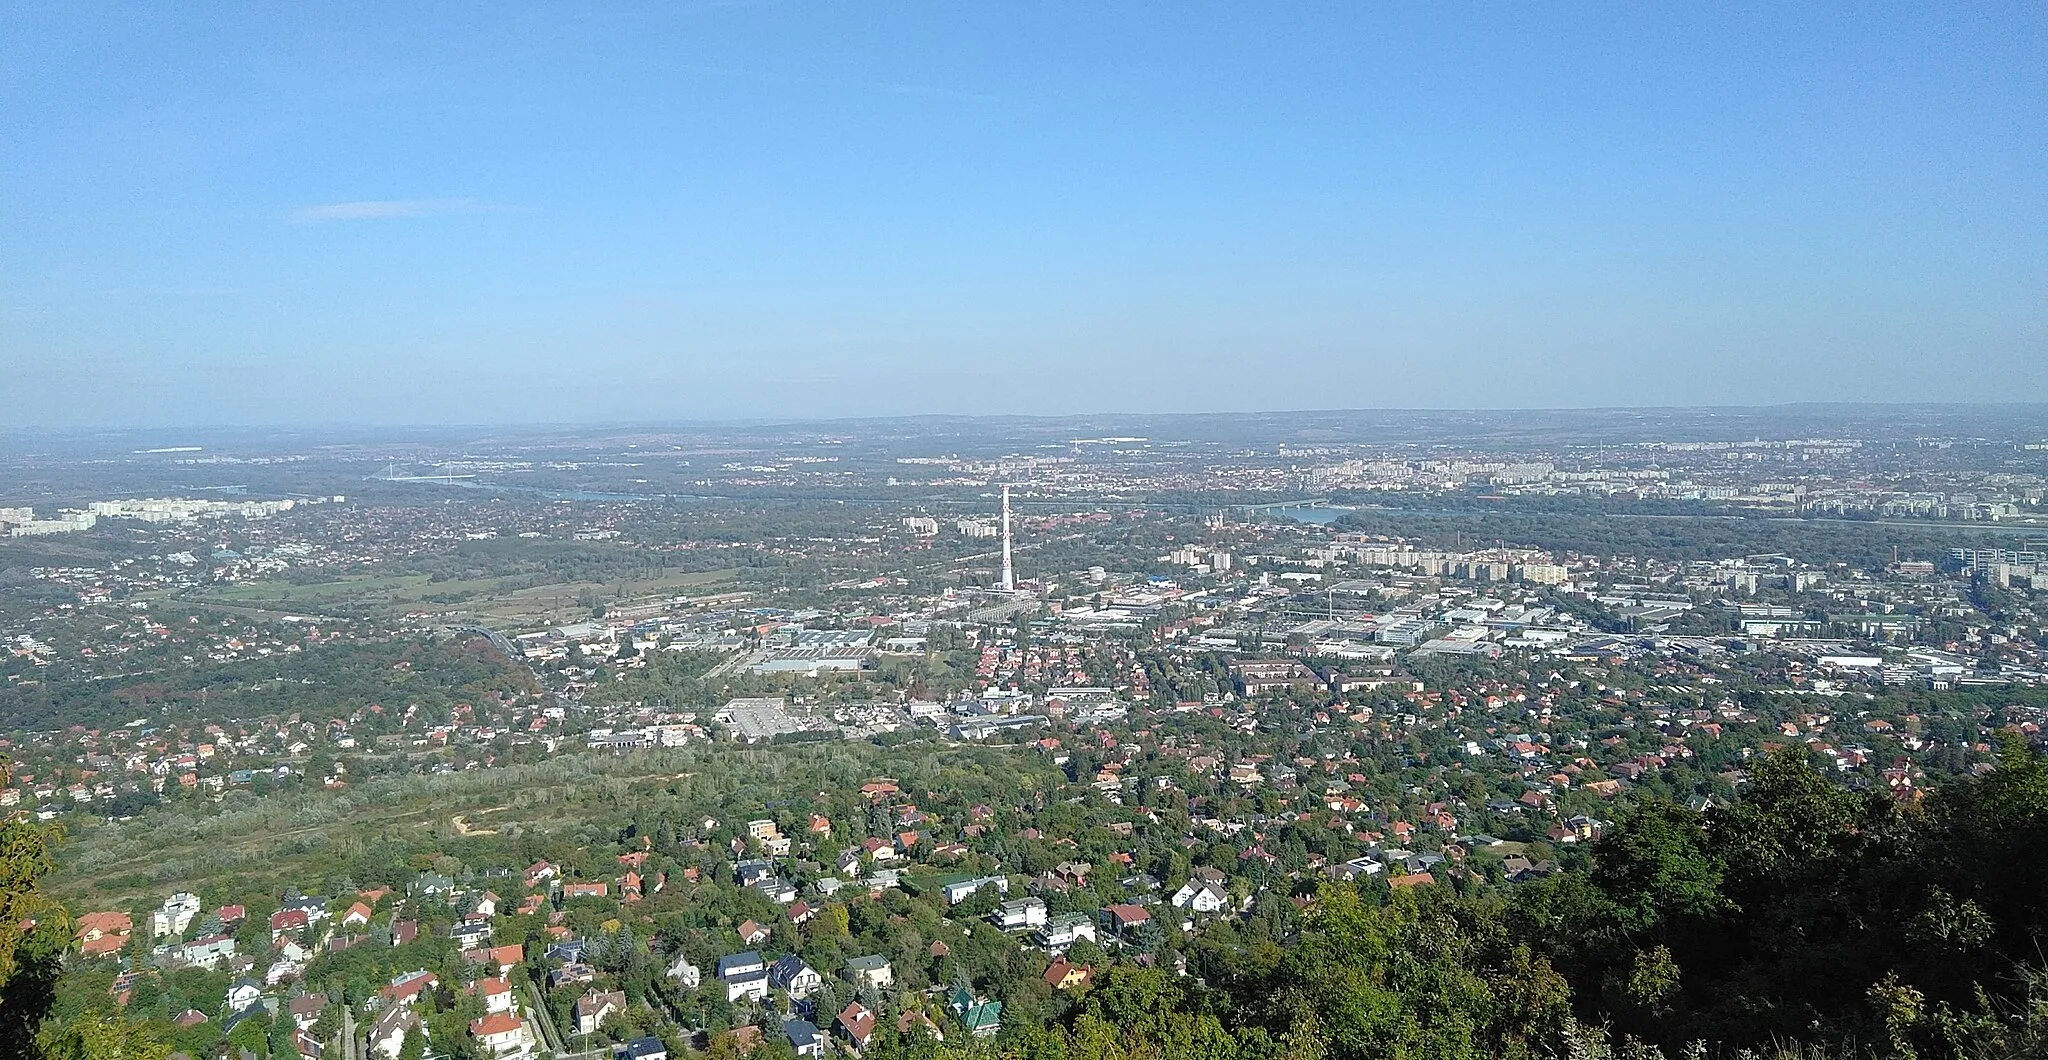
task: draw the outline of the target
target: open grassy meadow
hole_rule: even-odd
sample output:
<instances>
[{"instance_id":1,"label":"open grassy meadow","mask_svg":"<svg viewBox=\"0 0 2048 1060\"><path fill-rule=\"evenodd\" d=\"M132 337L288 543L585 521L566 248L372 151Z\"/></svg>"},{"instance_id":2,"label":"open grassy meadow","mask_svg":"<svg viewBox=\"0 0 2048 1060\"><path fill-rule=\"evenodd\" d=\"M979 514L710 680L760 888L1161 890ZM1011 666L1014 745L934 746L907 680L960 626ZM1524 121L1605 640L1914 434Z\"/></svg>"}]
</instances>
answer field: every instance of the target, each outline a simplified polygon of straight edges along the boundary
<instances>
[{"instance_id":1,"label":"open grassy meadow","mask_svg":"<svg viewBox=\"0 0 2048 1060\"><path fill-rule=\"evenodd\" d=\"M303 584L275 581L241 583L192 595L194 601L289 612L366 616L402 614L421 611L441 613L447 617L510 626L578 620L589 615L592 600L611 606L629 606L680 596L707 594L731 589L735 582L736 569L699 572L667 571L647 578L538 583L531 574L439 580L424 574L348 577Z\"/></svg>"}]
</instances>

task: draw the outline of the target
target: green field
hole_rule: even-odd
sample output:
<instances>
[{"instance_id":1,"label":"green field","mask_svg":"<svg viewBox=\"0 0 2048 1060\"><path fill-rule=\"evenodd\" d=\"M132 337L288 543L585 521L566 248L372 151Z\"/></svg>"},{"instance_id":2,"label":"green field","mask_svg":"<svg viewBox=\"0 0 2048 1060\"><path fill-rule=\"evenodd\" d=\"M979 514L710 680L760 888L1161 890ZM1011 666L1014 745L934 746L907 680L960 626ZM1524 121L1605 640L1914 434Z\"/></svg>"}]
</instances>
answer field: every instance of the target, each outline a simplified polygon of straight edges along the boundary
<instances>
[{"instance_id":1,"label":"green field","mask_svg":"<svg viewBox=\"0 0 2048 1060\"><path fill-rule=\"evenodd\" d=\"M582 581L535 584L532 576L519 575L437 580L425 574L344 578L304 584L276 581L242 583L189 596L189 601L288 611L364 615L433 611L451 618L468 618L511 625L579 619L588 615L593 600L612 606L627 606L668 597L729 589L735 581L736 569L701 572L668 571L655 577L604 582Z\"/></svg>"},{"instance_id":2,"label":"green field","mask_svg":"<svg viewBox=\"0 0 2048 1060\"><path fill-rule=\"evenodd\" d=\"M558 755L542 762L445 774L379 775L347 790L232 791L219 803L164 804L121 823L80 818L59 849L59 866L46 886L78 908L117 908L182 889L220 895L338 887L351 874L365 878L422 857L450 856L472 867L517 867L543 848L553 857L613 841L621 824L649 808L718 814L753 812L798 790L843 790L884 772L956 790L975 786L989 776L1030 776L1039 762L994 749L883 749L859 741L799 746L744 748L727 745L641 752L628 756L581 752Z\"/></svg>"}]
</instances>

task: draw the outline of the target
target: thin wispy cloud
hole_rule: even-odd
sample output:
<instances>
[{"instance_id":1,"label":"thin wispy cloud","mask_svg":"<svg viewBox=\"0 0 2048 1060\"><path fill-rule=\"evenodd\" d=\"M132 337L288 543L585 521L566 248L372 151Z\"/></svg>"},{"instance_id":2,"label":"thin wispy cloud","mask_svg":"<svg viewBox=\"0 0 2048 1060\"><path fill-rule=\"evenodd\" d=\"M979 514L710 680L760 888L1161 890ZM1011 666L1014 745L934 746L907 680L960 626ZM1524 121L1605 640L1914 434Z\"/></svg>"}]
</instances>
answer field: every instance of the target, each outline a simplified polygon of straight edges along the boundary
<instances>
[{"instance_id":1,"label":"thin wispy cloud","mask_svg":"<svg viewBox=\"0 0 2048 1060\"><path fill-rule=\"evenodd\" d=\"M349 201L308 206L292 212L287 218L292 224L306 224L412 218L491 212L498 212L504 208L467 198Z\"/></svg>"},{"instance_id":2,"label":"thin wispy cloud","mask_svg":"<svg viewBox=\"0 0 2048 1060\"><path fill-rule=\"evenodd\" d=\"M689 64L683 64L676 69L698 76L791 86L853 91L912 97L921 97L982 105L1007 103L1002 97L971 91L918 83L834 78L787 74L782 72Z\"/></svg>"}]
</instances>

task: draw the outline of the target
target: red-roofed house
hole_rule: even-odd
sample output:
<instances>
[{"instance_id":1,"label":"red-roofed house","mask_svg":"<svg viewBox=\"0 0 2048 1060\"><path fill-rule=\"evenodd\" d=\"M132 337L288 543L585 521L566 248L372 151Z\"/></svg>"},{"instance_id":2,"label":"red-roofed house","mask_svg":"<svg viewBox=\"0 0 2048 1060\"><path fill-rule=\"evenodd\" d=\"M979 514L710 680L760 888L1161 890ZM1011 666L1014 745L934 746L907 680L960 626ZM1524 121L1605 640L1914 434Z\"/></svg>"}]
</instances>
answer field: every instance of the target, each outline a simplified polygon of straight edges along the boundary
<instances>
[{"instance_id":1,"label":"red-roofed house","mask_svg":"<svg viewBox=\"0 0 2048 1060\"><path fill-rule=\"evenodd\" d=\"M501 1058L526 1057L533 1053L534 1041L523 1020L512 1012L494 1012L471 1022L469 1029L472 1036L490 1055Z\"/></svg>"},{"instance_id":2,"label":"red-roofed house","mask_svg":"<svg viewBox=\"0 0 2048 1060\"><path fill-rule=\"evenodd\" d=\"M500 977L493 977L478 980L470 986L470 992L482 1000L487 1014L514 1011L516 1004L512 985L507 979Z\"/></svg>"},{"instance_id":3,"label":"red-roofed house","mask_svg":"<svg viewBox=\"0 0 2048 1060\"><path fill-rule=\"evenodd\" d=\"M836 1017L833 1029L845 1039L856 1053L863 1051L871 1044L878 1023L875 1014L859 1002L850 1002Z\"/></svg>"},{"instance_id":4,"label":"red-roofed house","mask_svg":"<svg viewBox=\"0 0 2048 1060\"><path fill-rule=\"evenodd\" d=\"M1084 966L1075 965L1062 956L1054 960L1047 970L1043 977L1047 984L1057 990L1073 989L1087 984L1092 975L1092 970Z\"/></svg>"},{"instance_id":5,"label":"red-roofed house","mask_svg":"<svg viewBox=\"0 0 2048 1060\"><path fill-rule=\"evenodd\" d=\"M1138 929L1151 920L1149 912L1142 907L1131 904L1115 904L1102 909L1102 915L1105 926L1114 934L1122 935Z\"/></svg>"},{"instance_id":6,"label":"red-roofed house","mask_svg":"<svg viewBox=\"0 0 2048 1060\"><path fill-rule=\"evenodd\" d=\"M945 1038L943 1032L927 1013L920 1009L905 1009L896 1023L899 1036L907 1038L917 1033L922 1033L935 1041L943 1042Z\"/></svg>"},{"instance_id":7,"label":"red-roofed house","mask_svg":"<svg viewBox=\"0 0 2048 1060\"><path fill-rule=\"evenodd\" d=\"M417 971L402 975L380 991L381 995L389 1001L407 1004L413 1003L426 990L432 987L438 982L438 978L434 973L426 971Z\"/></svg>"},{"instance_id":8,"label":"red-roofed house","mask_svg":"<svg viewBox=\"0 0 2048 1060\"><path fill-rule=\"evenodd\" d=\"M128 942L133 927L131 918L128 914L115 911L86 913L77 920L77 936L82 954L88 957L103 956L119 952Z\"/></svg>"},{"instance_id":9,"label":"red-roofed house","mask_svg":"<svg viewBox=\"0 0 2048 1060\"><path fill-rule=\"evenodd\" d=\"M481 947L465 950L463 954L464 960L481 965L495 965L501 969L508 969L521 963L523 959L523 946L516 944L496 947Z\"/></svg>"},{"instance_id":10,"label":"red-roofed house","mask_svg":"<svg viewBox=\"0 0 2048 1060\"><path fill-rule=\"evenodd\" d=\"M272 915L270 921L271 939L274 944L287 935L306 929L310 923L309 914L303 909L283 909Z\"/></svg>"}]
</instances>

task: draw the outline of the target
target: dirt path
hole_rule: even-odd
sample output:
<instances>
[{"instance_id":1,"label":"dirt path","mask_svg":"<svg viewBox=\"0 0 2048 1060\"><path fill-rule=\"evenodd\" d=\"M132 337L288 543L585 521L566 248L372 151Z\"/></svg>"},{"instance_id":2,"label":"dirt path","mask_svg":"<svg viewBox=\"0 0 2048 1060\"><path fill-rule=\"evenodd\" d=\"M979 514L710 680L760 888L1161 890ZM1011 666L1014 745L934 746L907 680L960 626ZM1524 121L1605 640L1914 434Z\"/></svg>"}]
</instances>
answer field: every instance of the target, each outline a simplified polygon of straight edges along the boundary
<instances>
[{"instance_id":1,"label":"dirt path","mask_svg":"<svg viewBox=\"0 0 2048 1060\"><path fill-rule=\"evenodd\" d=\"M473 827L467 823L466 815L455 815L449 819L460 835L464 837L498 835L498 829ZM499 812L510 808L509 804L476 811L477 815Z\"/></svg>"}]
</instances>

